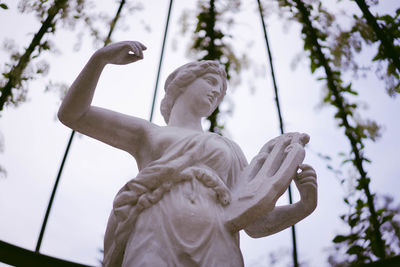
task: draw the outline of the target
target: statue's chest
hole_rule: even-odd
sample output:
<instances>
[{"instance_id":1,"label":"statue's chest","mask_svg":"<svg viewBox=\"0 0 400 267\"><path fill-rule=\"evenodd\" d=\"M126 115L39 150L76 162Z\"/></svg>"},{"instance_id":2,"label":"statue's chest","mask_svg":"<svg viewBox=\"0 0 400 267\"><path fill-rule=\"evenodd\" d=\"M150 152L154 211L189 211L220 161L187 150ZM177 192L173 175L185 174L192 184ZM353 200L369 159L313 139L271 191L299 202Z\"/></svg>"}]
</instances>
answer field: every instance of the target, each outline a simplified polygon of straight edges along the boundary
<instances>
[{"instance_id":1,"label":"statue's chest","mask_svg":"<svg viewBox=\"0 0 400 267\"><path fill-rule=\"evenodd\" d=\"M190 134L182 131L163 131L158 134L157 135L152 137L152 142L153 144L152 149L152 153L155 158L159 158L167 151L168 151L175 146L178 145L190 136Z\"/></svg>"},{"instance_id":2,"label":"statue's chest","mask_svg":"<svg viewBox=\"0 0 400 267\"><path fill-rule=\"evenodd\" d=\"M152 138L154 144L152 151L152 158L157 159L162 157L167 153L176 153L179 155L186 156L190 155L197 163L201 163L207 165L213 169L219 169L225 167L226 163L230 157L230 150L227 144L223 141L221 137L215 134L205 133L195 133L191 131L186 131L165 131Z\"/></svg>"}]
</instances>

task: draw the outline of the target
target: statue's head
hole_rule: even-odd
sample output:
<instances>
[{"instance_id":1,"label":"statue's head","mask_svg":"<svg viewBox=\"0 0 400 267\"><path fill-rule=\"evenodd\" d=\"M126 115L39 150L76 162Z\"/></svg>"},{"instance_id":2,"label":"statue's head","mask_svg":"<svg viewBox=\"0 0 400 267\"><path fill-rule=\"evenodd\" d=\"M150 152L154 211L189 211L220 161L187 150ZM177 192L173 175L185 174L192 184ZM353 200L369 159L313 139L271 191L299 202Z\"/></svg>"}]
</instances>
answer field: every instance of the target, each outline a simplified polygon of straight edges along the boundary
<instances>
[{"instance_id":1,"label":"statue's head","mask_svg":"<svg viewBox=\"0 0 400 267\"><path fill-rule=\"evenodd\" d=\"M165 92L165 96L161 103L161 112L163 116L166 123L168 124L171 112L176 100L184 91L188 86L198 78L206 74L210 73L215 74L221 77L222 84L221 93L218 100L218 104L220 103L225 95L227 87L227 76L225 71L220 65L217 61L203 60L204 61L199 61L188 63L178 68L167 77L164 87Z\"/></svg>"}]
</instances>

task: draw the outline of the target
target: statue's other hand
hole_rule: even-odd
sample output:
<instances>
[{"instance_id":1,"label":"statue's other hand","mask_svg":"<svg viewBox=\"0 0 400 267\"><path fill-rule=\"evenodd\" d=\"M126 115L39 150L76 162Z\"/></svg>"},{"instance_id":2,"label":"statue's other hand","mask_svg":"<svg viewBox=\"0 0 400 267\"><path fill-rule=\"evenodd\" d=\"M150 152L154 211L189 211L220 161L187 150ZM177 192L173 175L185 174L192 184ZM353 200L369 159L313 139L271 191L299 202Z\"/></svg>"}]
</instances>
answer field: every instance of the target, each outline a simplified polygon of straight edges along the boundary
<instances>
[{"instance_id":1,"label":"statue's other hand","mask_svg":"<svg viewBox=\"0 0 400 267\"><path fill-rule=\"evenodd\" d=\"M123 65L132 63L137 61L143 59L143 51L147 49L143 44L137 41L120 41L122 42L117 42L106 46L96 51L95 56L100 59L103 63L108 64L112 64Z\"/></svg>"},{"instance_id":2,"label":"statue's other hand","mask_svg":"<svg viewBox=\"0 0 400 267\"><path fill-rule=\"evenodd\" d=\"M300 164L299 167L301 171L297 174L294 180L299 191L301 198L300 202L306 211L307 213L311 213L315 209L317 205L317 176L315 171L310 165L304 164Z\"/></svg>"}]
</instances>

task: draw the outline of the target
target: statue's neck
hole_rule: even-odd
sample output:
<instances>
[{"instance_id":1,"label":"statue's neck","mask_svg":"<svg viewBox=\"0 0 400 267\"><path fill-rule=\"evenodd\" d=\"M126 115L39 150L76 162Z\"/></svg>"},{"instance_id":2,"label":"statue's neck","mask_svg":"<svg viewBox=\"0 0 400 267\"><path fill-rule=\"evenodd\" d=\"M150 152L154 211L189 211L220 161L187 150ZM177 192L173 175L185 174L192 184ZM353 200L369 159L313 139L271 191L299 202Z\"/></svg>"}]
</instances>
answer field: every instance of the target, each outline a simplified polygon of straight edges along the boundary
<instances>
[{"instance_id":1,"label":"statue's neck","mask_svg":"<svg viewBox=\"0 0 400 267\"><path fill-rule=\"evenodd\" d=\"M168 126L172 126L177 127L188 129L196 131L203 131L201 124L201 116L199 116L189 108L179 103L175 103L171 111L170 117L169 121Z\"/></svg>"},{"instance_id":2,"label":"statue's neck","mask_svg":"<svg viewBox=\"0 0 400 267\"><path fill-rule=\"evenodd\" d=\"M171 116L169 121L168 126L170 126L188 129L196 131L203 131L200 120L196 121L190 120L184 120L176 118Z\"/></svg>"}]
</instances>

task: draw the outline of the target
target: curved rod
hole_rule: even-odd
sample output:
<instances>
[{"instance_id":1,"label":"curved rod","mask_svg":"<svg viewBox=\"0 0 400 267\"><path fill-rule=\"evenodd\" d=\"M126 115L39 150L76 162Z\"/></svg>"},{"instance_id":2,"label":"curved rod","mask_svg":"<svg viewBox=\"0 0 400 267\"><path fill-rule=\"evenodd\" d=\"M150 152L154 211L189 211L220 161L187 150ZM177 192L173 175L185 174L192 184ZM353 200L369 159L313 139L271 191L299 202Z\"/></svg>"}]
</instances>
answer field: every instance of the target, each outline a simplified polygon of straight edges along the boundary
<instances>
[{"instance_id":1,"label":"curved rod","mask_svg":"<svg viewBox=\"0 0 400 267\"><path fill-rule=\"evenodd\" d=\"M0 241L0 262L8 264L14 266L19 266L26 267L30 266L53 267L55 266L60 267L89 267L91 266L78 263L68 261L42 254L26 249L7 243L3 241Z\"/></svg>"},{"instance_id":2,"label":"curved rod","mask_svg":"<svg viewBox=\"0 0 400 267\"><path fill-rule=\"evenodd\" d=\"M76 131L72 131L68 142L67 147L62 160L56 179L50 198L43 221L42 225L38 239L35 250L35 252L39 252L43 238L45 230L50 213L51 208L53 203L56 192L64 166L67 157Z\"/></svg>"},{"instance_id":3,"label":"curved rod","mask_svg":"<svg viewBox=\"0 0 400 267\"><path fill-rule=\"evenodd\" d=\"M274 70L272 59L271 50L269 44L268 37L266 29L266 25L264 19L263 11L260 0L257 0L260 16L266 44L269 61L269 62L271 73L274 89L275 95L275 99L277 110L279 121L280 129L280 133L284 135L284 130L283 121L281 113L280 104L278 95L278 91ZM293 263L294 267L298 267L299 266L298 261L297 249L296 238L295 226L294 224L291 228L292 237L293 255ZM289 203L292 204L293 202L291 188L289 184L288 191Z\"/></svg>"},{"instance_id":4,"label":"curved rod","mask_svg":"<svg viewBox=\"0 0 400 267\"><path fill-rule=\"evenodd\" d=\"M152 102L151 110L149 120L152 123L154 110L156 97L157 94L159 81L161 70L163 59L165 47L166 39L168 31L169 25L170 16L172 7L173 0L170 0L169 6L166 23L164 33L161 51L158 68L155 85Z\"/></svg>"}]
</instances>

